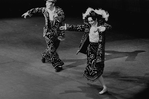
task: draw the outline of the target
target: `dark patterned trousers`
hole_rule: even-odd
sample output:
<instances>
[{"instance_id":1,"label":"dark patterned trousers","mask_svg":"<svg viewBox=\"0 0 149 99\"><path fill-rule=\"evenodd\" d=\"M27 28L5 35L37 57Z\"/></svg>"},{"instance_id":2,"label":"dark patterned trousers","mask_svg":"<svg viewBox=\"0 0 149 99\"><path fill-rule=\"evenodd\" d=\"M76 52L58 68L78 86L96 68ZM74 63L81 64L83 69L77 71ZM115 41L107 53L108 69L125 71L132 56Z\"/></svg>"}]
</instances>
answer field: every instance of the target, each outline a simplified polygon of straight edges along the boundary
<instances>
[{"instance_id":1,"label":"dark patterned trousers","mask_svg":"<svg viewBox=\"0 0 149 99\"><path fill-rule=\"evenodd\" d=\"M96 43L90 43L87 49L87 65L84 72L84 76L89 80L91 81L95 81L97 79L103 74L104 66L104 50L102 44Z\"/></svg>"},{"instance_id":2,"label":"dark patterned trousers","mask_svg":"<svg viewBox=\"0 0 149 99\"><path fill-rule=\"evenodd\" d=\"M44 53L43 51L42 57L46 59L47 61L52 63L52 65L55 69L55 67L64 65L64 63L59 57L58 53L56 52L58 47L59 47L60 41L58 39L52 40L48 38L45 37L45 39L47 47L45 51Z\"/></svg>"}]
</instances>

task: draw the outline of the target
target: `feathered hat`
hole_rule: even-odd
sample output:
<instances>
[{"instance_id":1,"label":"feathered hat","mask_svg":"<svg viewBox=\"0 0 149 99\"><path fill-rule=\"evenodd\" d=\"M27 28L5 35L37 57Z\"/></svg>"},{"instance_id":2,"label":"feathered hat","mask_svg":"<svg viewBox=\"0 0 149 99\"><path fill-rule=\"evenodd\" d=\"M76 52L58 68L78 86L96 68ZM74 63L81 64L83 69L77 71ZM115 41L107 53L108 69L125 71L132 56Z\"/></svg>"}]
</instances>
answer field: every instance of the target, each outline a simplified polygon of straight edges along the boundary
<instances>
[{"instance_id":1,"label":"feathered hat","mask_svg":"<svg viewBox=\"0 0 149 99\"><path fill-rule=\"evenodd\" d=\"M58 0L44 0L47 1L56 2Z\"/></svg>"},{"instance_id":2,"label":"feathered hat","mask_svg":"<svg viewBox=\"0 0 149 99\"><path fill-rule=\"evenodd\" d=\"M102 9L97 9L93 10L95 9L89 7L83 15L83 19L85 19L89 14L90 16L90 12L93 11L97 14L103 16L101 17L105 19L105 21L108 21L109 13L106 11Z\"/></svg>"}]
</instances>

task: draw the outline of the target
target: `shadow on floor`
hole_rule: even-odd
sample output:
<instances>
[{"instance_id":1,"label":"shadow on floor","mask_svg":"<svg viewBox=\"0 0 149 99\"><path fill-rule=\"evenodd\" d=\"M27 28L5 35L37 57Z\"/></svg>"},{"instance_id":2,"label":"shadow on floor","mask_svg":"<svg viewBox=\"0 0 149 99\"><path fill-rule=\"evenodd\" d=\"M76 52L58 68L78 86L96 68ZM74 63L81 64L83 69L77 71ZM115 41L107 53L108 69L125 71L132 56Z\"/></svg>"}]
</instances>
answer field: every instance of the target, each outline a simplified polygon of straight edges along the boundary
<instances>
[{"instance_id":1,"label":"shadow on floor","mask_svg":"<svg viewBox=\"0 0 149 99\"><path fill-rule=\"evenodd\" d=\"M138 50L130 52L123 52L110 50L106 50L106 53L108 53L108 55L105 55L105 61L113 59L118 58L126 57L127 56L126 60L124 61L135 61L135 59L139 53L146 52L143 50ZM71 64L66 66L66 70L68 68L78 67L77 66L81 65L86 64L86 60L87 62L86 58L84 59L65 59L62 61L67 62L73 62Z\"/></svg>"},{"instance_id":2,"label":"shadow on floor","mask_svg":"<svg viewBox=\"0 0 149 99\"><path fill-rule=\"evenodd\" d=\"M137 50L130 52L124 52L109 50L104 51L110 55L106 55L105 58L106 56L106 61L112 59L124 57L128 56L127 57L125 61L135 61L135 59L139 53L146 52L143 50Z\"/></svg>"}]
</instances>

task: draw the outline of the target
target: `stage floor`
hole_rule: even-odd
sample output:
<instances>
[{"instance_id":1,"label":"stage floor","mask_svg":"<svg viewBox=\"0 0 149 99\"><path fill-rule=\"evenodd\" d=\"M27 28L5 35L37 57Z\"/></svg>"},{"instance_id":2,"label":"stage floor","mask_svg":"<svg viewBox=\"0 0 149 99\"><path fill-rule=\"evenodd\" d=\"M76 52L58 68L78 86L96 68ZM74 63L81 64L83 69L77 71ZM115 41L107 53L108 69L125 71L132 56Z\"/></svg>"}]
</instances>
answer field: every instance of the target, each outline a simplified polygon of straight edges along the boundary
<instances>
[{"instance_id":1,"label":"stage floor","mask_svg":"<svg viewBox=\"0 0 149 99\"><path fill-rule=\"evenodd\" d=\"M40 17L24 19L23 18L9 19L1 19L0 22L0 99L129 99L139 93L147 89L147 84L149 80L149 39L134 37L131 35L126 34L121 31L111 31L107 32L106 37L106 56L105 67L103 77L105 78L105 82L108 88L108 93L101 95L97 94L101 89L100 83L96 82L90 82L85 79L82 75L86 64L86 56L82 54L76 55L81 37L83 33L81 32L74 32L66 31L66 37L65 41L61 42L58 51L60 58L65 62L64 70L58 73L56 72L50 63L45 63L45 64L41 62L41 53L45 50L46 46L44 38L42 36L42 31L44 23L44 19ZM83 22L80 19L68 18L65 22L73 24L79 24Z\"/></svg>"}]
</instances>

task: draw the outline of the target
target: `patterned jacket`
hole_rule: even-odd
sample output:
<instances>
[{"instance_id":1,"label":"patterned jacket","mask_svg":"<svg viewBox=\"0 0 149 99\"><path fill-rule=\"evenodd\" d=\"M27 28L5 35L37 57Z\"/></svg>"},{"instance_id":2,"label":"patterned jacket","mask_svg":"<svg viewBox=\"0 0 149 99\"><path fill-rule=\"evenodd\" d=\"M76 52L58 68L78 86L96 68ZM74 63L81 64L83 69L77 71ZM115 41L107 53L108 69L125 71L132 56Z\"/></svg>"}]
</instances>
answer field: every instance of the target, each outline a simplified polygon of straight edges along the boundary
<instances>
[{"instance_id":1,"label":"patterned jacket","mask_svg":"<svg viewBox=\"0 0 149 99\"><path fill-rule=\"evenodd\" d=\"M67 30L70 31L77 31L84 32L84 33L81 40L79 47L79 51L78 49L77 54L80 52L81 53L86 54L88 45L89 45L89 37L90 25L85 23L82 25L73 25L67 24L66 27L67 25ZM97 42L103 45L104 48L105 43L104 45L105 41L105 33L103 33L99 31L99 42ZM108 29L112 27L108 24L106 23L105 23L101 26L107 27L105 28Z\"/></svg>"},{"instance_id":2,"label":"patterned jacket","mask_svg":"<svg viewBox=\"0 0 149 99\"><path fill-rule=\"evenodd\" d=\"M56 39L60 36L63 37L65 36L64 31L63 31L58 28L62 25L62 21L63 22L65 18L64 13L62 9L56 6L55 9L56 7L54 14L55 12L56 16L54 16L54 21L52 21L48 18L50 17L49 14L49 13L45 7L39 7L41 8L36 7L38 8L33 8L27 11L29 15L30 16L31 16L36 13L42 13L44 15L45 19L45 25L43 29L43 37L44 37L48 38L52 40L52 39Z\"/></svg>"}]
</instances>

